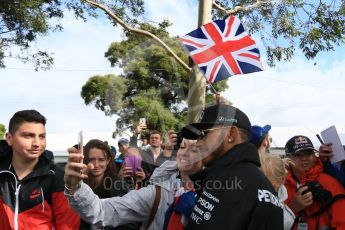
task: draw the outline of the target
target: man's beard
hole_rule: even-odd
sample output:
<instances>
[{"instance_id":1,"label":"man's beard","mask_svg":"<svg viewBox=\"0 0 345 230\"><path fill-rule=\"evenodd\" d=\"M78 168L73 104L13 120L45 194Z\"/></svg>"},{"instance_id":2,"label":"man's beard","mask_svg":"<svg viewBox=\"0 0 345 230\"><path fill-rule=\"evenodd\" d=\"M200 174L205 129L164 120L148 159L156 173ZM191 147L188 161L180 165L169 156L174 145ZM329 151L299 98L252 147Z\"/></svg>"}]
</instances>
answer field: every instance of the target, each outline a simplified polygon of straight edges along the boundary
<instances>
[{"instance_id":1,"label":"man's beard","mask_svg":"<svg viewBox=\"0 0 345 230\"><path fill-rule=\"evenodd\" d=\"M211 152L213 153L209 153L205 158L204 156L203 162L204 166L208 167L212 165L214 161L218 159L219 158L221 157L224 152L224 143L222 142Z\"/></svg>"}]
</instances>

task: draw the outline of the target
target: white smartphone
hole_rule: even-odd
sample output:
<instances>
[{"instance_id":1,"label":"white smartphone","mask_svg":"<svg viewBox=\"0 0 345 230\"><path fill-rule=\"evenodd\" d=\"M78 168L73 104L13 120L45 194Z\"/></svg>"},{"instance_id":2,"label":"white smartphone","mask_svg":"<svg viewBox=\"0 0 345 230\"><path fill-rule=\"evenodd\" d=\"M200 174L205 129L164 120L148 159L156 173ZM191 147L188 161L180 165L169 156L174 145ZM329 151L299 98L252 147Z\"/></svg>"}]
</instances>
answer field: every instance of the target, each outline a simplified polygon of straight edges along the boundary
<instances>
[{"instance_id":1,"label":"white smartphone","mask_svg":"<svg viewBox=\"0 0 345 230\"><path fill-rule=\"evenodd\" d=\"M78 150L80 150L80 153L83 154L83 133L81 130L78 134ZM81 174L83 174L83 170L81 168L80 173ZM83 159L82 160L81 158L80 163L83 163Z\"/></svg>"},{"instance_id":2,"label":"white smartphone","mask_svg":"<svg viewBox=\"0 0 345 230\"><path fill-rule=\"evenodd\" d=\"M80 151L82 155L83 153L83 133L81 130L78 134L78 148Z\"/></svg>"},{"instance_id":3,"label":"white smartphone","mask_svg":"<svg viewBox=\"0 0 345 230\"><path fill-rule=\"evenodd\" d=\"M139 124L142 125L146 125L146 118L140 118L139 120Z\"/></svg>"}]
</instances>

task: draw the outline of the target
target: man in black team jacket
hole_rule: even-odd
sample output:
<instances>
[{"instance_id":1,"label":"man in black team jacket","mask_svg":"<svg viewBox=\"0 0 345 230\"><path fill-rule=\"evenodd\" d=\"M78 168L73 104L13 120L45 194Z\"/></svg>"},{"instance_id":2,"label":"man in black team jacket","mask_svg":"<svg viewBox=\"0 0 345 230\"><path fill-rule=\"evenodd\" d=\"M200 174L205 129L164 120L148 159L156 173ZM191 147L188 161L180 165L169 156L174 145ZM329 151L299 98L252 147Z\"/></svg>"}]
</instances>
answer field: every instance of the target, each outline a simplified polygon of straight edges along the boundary
<instances>
[{"instance_id":1,"label":"man in black team jacket","mask_svg":"<svg viewBox=\"0 0 345 230\"><path fill-rule=\"evenodd\" d=\"M195 123L188 125L182 129L182 135L188 139L198 139L195 151L199 151L203 156L203 163L206 168L197 174L192 176L198 195L198 200L190 217L186 229L190 230L193 229L203 230L216 229L232 229L236 230L245 229L253 229L278 230L283 229L283 205L279 200L276 192L271 184L259 168L260 164L258 153L256 147L248 142L250 138L251 123L246 115L241 111L233 106L221 104L208 107L203 111L203 115L199 123Z\"/></svg>"}]
</instances>

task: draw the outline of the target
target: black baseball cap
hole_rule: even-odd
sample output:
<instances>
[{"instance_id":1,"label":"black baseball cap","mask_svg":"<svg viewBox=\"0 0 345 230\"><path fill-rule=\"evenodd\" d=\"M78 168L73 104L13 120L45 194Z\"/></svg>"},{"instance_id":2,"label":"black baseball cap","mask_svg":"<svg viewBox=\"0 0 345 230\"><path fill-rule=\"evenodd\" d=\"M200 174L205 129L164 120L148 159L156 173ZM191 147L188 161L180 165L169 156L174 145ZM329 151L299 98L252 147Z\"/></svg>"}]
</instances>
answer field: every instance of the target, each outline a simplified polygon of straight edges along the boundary
<instances>
[{"instance_id":1,"label":"black baseball cap","mask_svg":"<svg viewBox=\"0 0 345 230\"><path fill-rule=\"evenodd\" d=\"M315 152L317 152L317 150L315 150L313 144L309 138L305 136L301 135L298 135L293 137L288 140L285 146L285 153L289 155L292 155L297 154L302 151L305 150L312 150Z\"/></svg>"},{"instance_id":2,"label":"black baseball cap","mask_svg":"<svg viewBox=\"0 0 345 230\"><path fill-rule=\"evenodd\" d=\"M251 128L251 124L246 114L237 108L233 106L225 104L217 104L208 107L204 109L201 113L201 115L198 123L193 123L188 125L183 128L181 132L183 137L189 139L198 139L202 130L209 129L213 127L220 126L231 126L233 125L239 128L246 129L250 134Z\"/></svg>"}]
</instances>

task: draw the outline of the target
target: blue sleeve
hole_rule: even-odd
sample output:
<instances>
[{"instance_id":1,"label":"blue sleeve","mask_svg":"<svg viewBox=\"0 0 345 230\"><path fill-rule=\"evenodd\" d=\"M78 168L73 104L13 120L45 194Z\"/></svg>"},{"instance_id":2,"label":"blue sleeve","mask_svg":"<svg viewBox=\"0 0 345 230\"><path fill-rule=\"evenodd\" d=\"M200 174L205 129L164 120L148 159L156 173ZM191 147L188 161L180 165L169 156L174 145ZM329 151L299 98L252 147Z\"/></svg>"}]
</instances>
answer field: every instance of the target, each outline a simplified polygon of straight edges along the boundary
<instances>
[{"instance_id":1,"label":"blue sleeve","mask_svg":"<svg viewBox=\"0 0 345 230\"><path fill-rule=\"evenodd\" d=\"M323 162L324 170L325 173L331 176L336 179L341 183L344 188L345 185L345 161L342 162L340 167L336 164L332 164L332 163L328 161L324 161L326 162Z\"/></svg>"},{"instance_id":2,"label":"blue sleeve","mask_svg":"<svg viewBox=\"0 0 345 230\"><path fill-rule=\"evenodd\" d=\"M343 186L345 189L345 161L342 161L340 169L338 174L338 178L337 178Z\"/></svg>"},{"instance_id":3,"label":"blue sleeve","mask_svg":"<svg viewBox=\"0 0 345 230\"><path fill-rule=\"evenodd\" d=\"M335 178L337 178L337 176L339 172L339 170L337 166L333 164L329 161L323 161L324 172L329 175Z\"/></svg>"}]
</instances>

